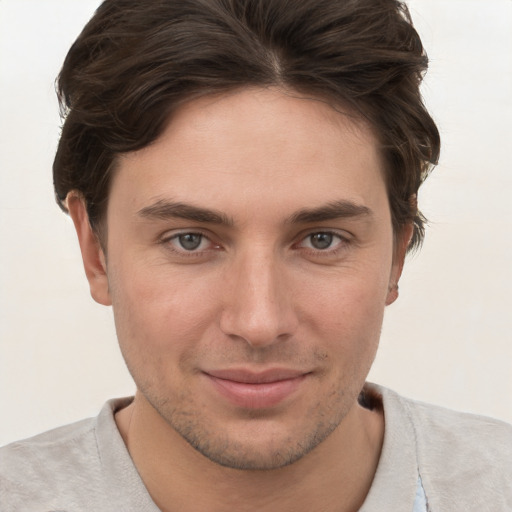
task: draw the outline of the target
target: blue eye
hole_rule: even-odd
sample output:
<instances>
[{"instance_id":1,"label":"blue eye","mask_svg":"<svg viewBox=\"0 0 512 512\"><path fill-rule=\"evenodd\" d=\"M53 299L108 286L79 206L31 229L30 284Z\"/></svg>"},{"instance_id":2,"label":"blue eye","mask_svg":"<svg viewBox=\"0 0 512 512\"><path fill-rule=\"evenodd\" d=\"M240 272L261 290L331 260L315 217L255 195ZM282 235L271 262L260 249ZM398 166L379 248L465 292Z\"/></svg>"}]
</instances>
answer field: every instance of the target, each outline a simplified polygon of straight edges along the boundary
<instances>
[{"instance_id":1,"label":"blue eye","mask_svg":"<svg viewBox=\"0 0 512 512\"><path fill-rule=\"evenodd\" d=\"M340 251L346 250L351 244L351 239L350 234L345 235L334 231L314 231L306 234L294 247L305 250L308 255L315 257L332 257L339 255Z\"/></svg>"},{"instance_id":2,"label":"blue eye","mask_svg":"<svg viewBox=\"0 0 512 512\"><path fill-rule=\"evenodd\" d=\"M169 246L175 253L179 253L183 255L190 254L200 254L214 247L210 240L206 236L201 233L193 232L181 232L163 239L162 242Z\"/></svg>"},{"instance_id":3,"label":"blue eye","mask_svg":"<svg viewBox=\"0 0 512 512\"><path fill-rule=\"evenodd\" d=\"M211 256L211 251L216 251L221 249L220 245L214 242L206 235L200 232L187 231L183 231L174 234L170 234L166 237L162 239L160 243L173 253L178 256L184 257L188 256L205 257Z\"/></svg>"},{"instance_id":4,"label":"blue eye","mask_svg":"<svg viewBox=\"0 0 512 512\"><path fill-rule=\"evenodd\" d=\"M312 247L318 250L324 250L330 248L333 242L334 237L333 233L325 232L321 232L317 233L309 234L309 241Z\"/></svg>"},{"instance_id":5,"label":"blue eye","mask_svg":"<svg viewBox=\"0 0 512 512\"><path fill-rule=\"evenodd\" d=\"M200 234L196 233L187 233L181 234L173 238L173 239L177 241L181 247L187 251L194 251L200 247L204 237Z\"/></svg>"},{"instance_id":6,"label":"blue eye","mask_svg":"<svg viewBox=\"0 0 512 512\"><path fill-rule=\"evenodd\" d=\"M346 243L347 241L344 237L333 232L327 231L321 231L308 234L300 243L299 246L307 249L311 249L317 251L324 251L326 252L334 250Z\"/></svg>"}]
</instances>

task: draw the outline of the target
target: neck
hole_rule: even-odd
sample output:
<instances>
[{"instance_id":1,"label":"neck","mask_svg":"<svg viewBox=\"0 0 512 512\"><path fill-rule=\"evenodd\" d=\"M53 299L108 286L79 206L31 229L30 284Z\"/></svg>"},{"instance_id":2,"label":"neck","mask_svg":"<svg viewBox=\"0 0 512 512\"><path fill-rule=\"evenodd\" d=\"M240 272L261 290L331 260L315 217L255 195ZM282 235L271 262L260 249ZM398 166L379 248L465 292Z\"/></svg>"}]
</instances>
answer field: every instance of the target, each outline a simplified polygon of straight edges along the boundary
<instances>
[{"instance_id":1,"label":"neck","mask_svg":"<svg viewBox=\"0 0 512 512\"><path fill-rule=\"evenodd\" d=\"M382 445L384 426L384 418L380 409L368 410L355 403L343 421L332 434L312 451L297 462L279 469L264 471L237 470L221 466L209 460L193 448L163 420L156 410L138 393L133 403L116 414L116 423L137 469L149 493L156 504L163 512L208 510L214 512L229 510L248 512L263 510L285 512L298 512L316 510L343 512L352 512L361 506L370 488L377 466Z\"/></svg>"}]
</instances>

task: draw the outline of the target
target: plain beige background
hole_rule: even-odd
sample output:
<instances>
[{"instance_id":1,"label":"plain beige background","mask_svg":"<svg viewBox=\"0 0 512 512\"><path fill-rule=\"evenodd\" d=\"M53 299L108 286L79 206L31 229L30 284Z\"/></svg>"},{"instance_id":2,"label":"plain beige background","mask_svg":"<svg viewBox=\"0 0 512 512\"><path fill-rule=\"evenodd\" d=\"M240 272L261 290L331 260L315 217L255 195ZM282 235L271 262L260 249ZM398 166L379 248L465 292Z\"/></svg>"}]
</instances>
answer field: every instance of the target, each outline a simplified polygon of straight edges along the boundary
<instances>
[{"instance_id":1,"label":"plain beige background","mask_svg":"<svg viewBox=\"0 0 512 512\"><path fill-rule=\"evenodd\" d=\"M423 251L406 263L399 302L388 309L379 353L370 378L408 396L462 410L494 416L512 422L512 182L510 151L512 138L512 0L412 0L408 3L431 59L431 68L423 91L426 101L439 125L443 140L442 161L420 193L420 204L431 221ZM0 0L0 444L97 413L105 399L133 393L133 385L118 351L111 312L90 298L71 221L55 206L51 182L51 165L58 137L59 121L53 83L68 48L99 2L95 0Z\"/></svg>"}]
</instances>

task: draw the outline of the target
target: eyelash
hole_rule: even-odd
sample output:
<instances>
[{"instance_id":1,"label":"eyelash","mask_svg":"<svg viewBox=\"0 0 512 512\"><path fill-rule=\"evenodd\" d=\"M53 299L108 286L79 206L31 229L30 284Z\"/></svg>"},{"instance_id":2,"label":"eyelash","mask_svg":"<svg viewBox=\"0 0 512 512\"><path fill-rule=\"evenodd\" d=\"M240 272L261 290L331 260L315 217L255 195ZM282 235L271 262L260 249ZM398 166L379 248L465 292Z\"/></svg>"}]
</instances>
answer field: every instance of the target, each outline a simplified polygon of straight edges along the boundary
<instances>
[{"instance_id":1,"label":"eyelash","mask_svg":"<svg viewBox=\"0 0 512 512\"><path fill-rule=\"evenodd\" d=\"M315 235L328 235L339 240L337 244L334 245L334 247L329 247L325 249L317 249L308 247L304 247L304 250L310 253L315 255L328 256L333 256L338 254L342 250L346 248L351 241L347 235L343 235L337 231L327 230L321 230L317 231L311 231L306 234L293 246L299 246Z\"/></svg>"},{"instance_id":2,"label":"eyelash","mask_svg":"<svg viewBox=\"0 0 512 512\"><path fill-rule=\"evenodd\" d=\"M188 257L204 257L205 253L214 250L218 250L221 246L218 244L213 244L209 236L202 232L198 231L185 231L176 233L161 239L160 243L165 246L172 252L181 256ZM202 244L204 240L207 240L215 246L204 250L186 250L185 248L177 249L172 246L172 240L178 240L179 238L188 235L198 236L202 237L200 244Z\"/></svg>"},{"instance_id":3,"label":"eyelash","mask_svg":"<svg viewBox=\"0 0 512 512\"><path fill-rule=\"evenodd\" d=\"M208 235L200 231L182 231L162 238L159 243L167 247L167 249L174 253L184 257L204 257L206 253L221 249L221 245L214 243ZM315 235L328 235L340 240L333 248L329 247L325 249L317 249L309 247L302 247L302 250L312 255L319 256L334 256L347 247L351 242L350 237L336 231L328 230L314 230L300 235L300 240L292 244L292 248L301 248L300 245ZM200 245L205 240L209 241L214 246L201 250L188 250L184 248L178 249L174 247L171 242L187 235L201 236Z\"/></svg>"}]
</instances>

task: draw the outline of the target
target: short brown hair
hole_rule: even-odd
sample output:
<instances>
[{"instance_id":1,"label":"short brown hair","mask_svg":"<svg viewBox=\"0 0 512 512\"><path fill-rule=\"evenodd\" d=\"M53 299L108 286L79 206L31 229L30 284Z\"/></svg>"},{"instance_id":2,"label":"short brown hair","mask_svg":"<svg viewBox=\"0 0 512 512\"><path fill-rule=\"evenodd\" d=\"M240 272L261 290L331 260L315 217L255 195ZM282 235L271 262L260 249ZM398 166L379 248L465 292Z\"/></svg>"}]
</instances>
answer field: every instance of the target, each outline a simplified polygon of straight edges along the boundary
<instances>
[{"instance_id":1,"label":"short brown hair","mask_svg":"<svg viewBox=\"0 0 512 512\"><path fill-rule=\"evenodd\" d=\"M280 86L326 99L336 105L349 106L369 121L379 139L385 168L389 200L395 233L408 223L415 224L410 248L418 247L424 236L424 218L417 208L415 199L420 186L439 157L440 143L437 127L423 104L419 88L428 60L405 3L395 0L105 0L69 50L58 80L58 94L65 119L53 168L56 197L63 210L68 192L75 189L84 196L91 225L98 230L107 206L110 178L118 155L143 148L158 138L177 106L194 97L250 86Z\"/></svg>"}]
</instances>

